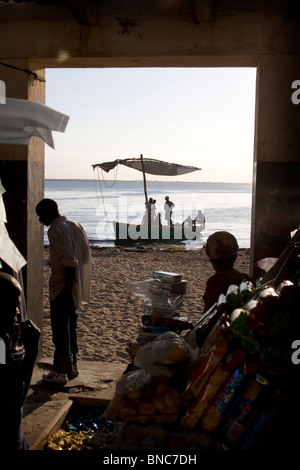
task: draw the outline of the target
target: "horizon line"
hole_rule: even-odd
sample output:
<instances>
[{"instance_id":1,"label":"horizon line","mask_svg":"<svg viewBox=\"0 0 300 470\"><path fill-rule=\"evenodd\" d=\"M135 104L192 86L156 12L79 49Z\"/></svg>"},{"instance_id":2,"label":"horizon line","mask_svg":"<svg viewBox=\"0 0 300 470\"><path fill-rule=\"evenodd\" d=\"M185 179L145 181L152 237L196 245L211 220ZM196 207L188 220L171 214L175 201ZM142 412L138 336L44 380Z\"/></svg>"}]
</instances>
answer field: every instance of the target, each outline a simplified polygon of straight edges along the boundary
<instances>
[{"instance_id":1,"label":"horizon line","mask_svg":"<svg viewBox=\"0 0 300 470\"><path fill-rule=\"evenodd\" d=\"M209 181L170 181L164 181L147 179L148 182L170 183L198 183L203 184L201 183L208 184L237 184L252 185L252 182L239 182ZM75 177L73 178L45 178L44 181L50 181L48 180L57 181L72 181L76 180L81 181L95 181L95 179L93 178L81 178ZM140 182L140 180L136 179L118 179L119 182ZM108 180L110 179L104 181L111 181L111 182L115 181L114 179Z\"/></svg>"}]
</instances>

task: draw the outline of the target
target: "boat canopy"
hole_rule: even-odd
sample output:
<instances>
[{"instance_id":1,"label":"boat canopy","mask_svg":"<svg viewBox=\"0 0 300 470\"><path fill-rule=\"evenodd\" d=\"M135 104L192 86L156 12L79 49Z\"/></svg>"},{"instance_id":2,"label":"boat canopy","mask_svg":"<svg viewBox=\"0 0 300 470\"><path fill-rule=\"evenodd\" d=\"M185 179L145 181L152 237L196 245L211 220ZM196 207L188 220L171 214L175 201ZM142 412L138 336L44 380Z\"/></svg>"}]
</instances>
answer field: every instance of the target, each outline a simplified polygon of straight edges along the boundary
<instances>
[{"instance_id":1,"label":"boat canopy","mask_svg":"<svg viewBox=\"0 0 300 470\"><path fill-rule=\"evenodd\" d=\"M126 166L148 174L169 176L173 176L180 175L197 171L202 169L192 166L188 166L172 163L170 163L154 159L148 158L128 158L126 159L117 159L111 162L106 162L92 165L94 169L99 167L107 173L118 165L124 165Z\"/></svg>"}]
</instances>

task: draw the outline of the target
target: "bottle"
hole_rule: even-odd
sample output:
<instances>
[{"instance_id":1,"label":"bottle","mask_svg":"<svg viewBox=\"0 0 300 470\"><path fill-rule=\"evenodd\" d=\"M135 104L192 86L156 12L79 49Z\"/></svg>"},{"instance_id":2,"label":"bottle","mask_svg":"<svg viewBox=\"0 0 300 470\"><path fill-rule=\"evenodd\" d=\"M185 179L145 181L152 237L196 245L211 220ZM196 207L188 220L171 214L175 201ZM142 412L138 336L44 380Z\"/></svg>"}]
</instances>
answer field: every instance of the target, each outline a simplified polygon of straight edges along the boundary
<instances>
[{"instance_id":1,"label":"bottle","mask_svg":"<svg viewBox=\"0 0 300 470\"><path fill-rule=\"evenodd\" d=\"M270 312L278 308L280 303L280 297L279 295L273 287L265 287L264 289L259 292L259 299L263 304Z\"/></svg>"},{"instance_id":2,"label":"bottle","mask_svg":"<svg viewBox=\"0 0 300 470\"><path fill-rule=\"evenodd\" d=\"M265 306L261 301L257 300L250 300L245 307L249 313L249 330L254 331L256 331L260 329L265 327L268 318L270 314L266 307Z\"/></svg>"},{"instance_id":3,"label":"bottle","mask_svg":"<svg viewBox=\"0 0 300 470\"><path fill-rule=\"evenodd\" d=\"M244 305L251 300L254 294L255 290L253 285L251 281L244 281L240 284L239 289L239 297L241 305Z\"/></svg>"},{"instance_id":4,"label":"bottle","mask_svg":"<svg viewBox=\"0 0 300 470\"><path fill-rule=\"evenodd\" d=\"M223 313L227 312L229 310L229 306L226 300L226 295L224 294L220 294L217 303L217 308L218 312Z\"/></svg>"},{"instance_id":5,"label":"bottle","mask_svg":"<svg viewBox=\"0 0 300 470\"><path fill-rule=\"evenodd\" d=\"M251 331L249 328L249 313L246 309L242 308L237 308L232 312L231 317L231 327L233 338L239 340L241 347L245 349L248 353L252 354L256 354L260 352L260 347L259 343L256 338L252 336Z\"/></svg>"},{"instance_id":6,"label":"bottle","mask_svg":"<svg viewBox=\"0 0 300 470\"><path fill-rule=\"evenodd\" d=\"M236 285L233 284L229 286L226 293L226 301L229 306L233 309L237 308L238 307L240 302L239 299L239 287Z\"/></svg>"}]
</instances>

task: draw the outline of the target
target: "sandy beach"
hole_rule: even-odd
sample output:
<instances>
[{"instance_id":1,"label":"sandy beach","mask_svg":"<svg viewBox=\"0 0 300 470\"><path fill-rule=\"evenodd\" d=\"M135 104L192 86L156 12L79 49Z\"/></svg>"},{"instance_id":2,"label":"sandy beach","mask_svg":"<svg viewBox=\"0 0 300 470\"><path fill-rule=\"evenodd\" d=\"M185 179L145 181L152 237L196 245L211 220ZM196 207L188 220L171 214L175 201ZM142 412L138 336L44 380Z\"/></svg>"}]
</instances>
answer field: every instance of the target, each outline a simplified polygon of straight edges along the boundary
<instances>
[{"instance_id":1,"label":"sandy beach","mask_svg":"<svg viewBox=\"0 0 300 470\"><path fill-rule=\"evenodd\" d=\"M83 305L79 311L78 329L79 359L84 360L129 363L131 360L127 350L128 343L135 341L142 323L143 307L143 300L131 293L127 286L128 282L145 280L151 278L153 271L158 270L179 273L188 283L188 287L183 304L180 309L181 315L194 324L200 319L203 309L203 297L206 281L214 272L204 250L163 249L157 248L136 249L104 248L92 247L92 271L91 302L87 305ZM51 333L48 291L48 283L50 268L47 264L44 268L44 312L43 357L53 357L53 347ZM244 272L249 273L250 249L241 249L238 254L238 258L235 267ZM45 247L44 254L46 262L49 258L49 249Z\"/></svg>"}]
</instances>

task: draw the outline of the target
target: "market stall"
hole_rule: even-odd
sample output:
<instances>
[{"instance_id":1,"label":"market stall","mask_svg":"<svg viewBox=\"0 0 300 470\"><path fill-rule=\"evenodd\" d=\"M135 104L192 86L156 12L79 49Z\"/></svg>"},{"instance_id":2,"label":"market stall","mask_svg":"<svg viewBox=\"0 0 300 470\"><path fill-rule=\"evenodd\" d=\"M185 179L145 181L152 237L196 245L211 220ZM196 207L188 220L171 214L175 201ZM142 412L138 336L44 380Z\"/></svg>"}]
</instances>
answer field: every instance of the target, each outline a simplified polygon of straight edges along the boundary
<instances>
[{"instance_id":1,"label":"market stall","mask_svg":"<svg viewBox=\"0 0 300 470\"><path fill-rule=\"evenodd\" d=\"M154 272L152 279L129 285L130 290L144 299L143 327L135 347L130 346L134 367L119 379L114 397L105 412L107 418L124 423L118 438L114 445L116 449L254 449L270 445L274 436L291 431L284 420L297 400L299 386L297 365L300 361L300 337L299 234L298 230L289 245L272 269L255 286L247 280L239 285L231 285L218 301L192 328L186 319L181 319L179 311L187 288L181 276L175 273ZM185 328L175 331L174 319L185 322ZM156 325L149 330L145 337L145 328L149 325Z\"/></svg>"},{"instance_id":2,"label":"market stall","mask_svg":"<svg viewBox=\"0 0 300 470\"><path fill-rule=\"evenodd\" d=\"M136 341L128 344L128 352L132 362L117 382L114 396L100 417L115 432L108 445L111 450L222 450L285 449L297 443L297 426L300 416L298 401L299 390L300 344L300 288L299 281L300 231L297 230L283 254L255 285L246 280L239 285L232 285L219 297L218 301L193 325L180 312L188 290L188 284L181 274L154 270L152 278L128 283L128 289L143 301L141 323ZM92 451L95 440L99 442L99 433L93 431L88 446Z\"/></svg>"}]
</instances>

